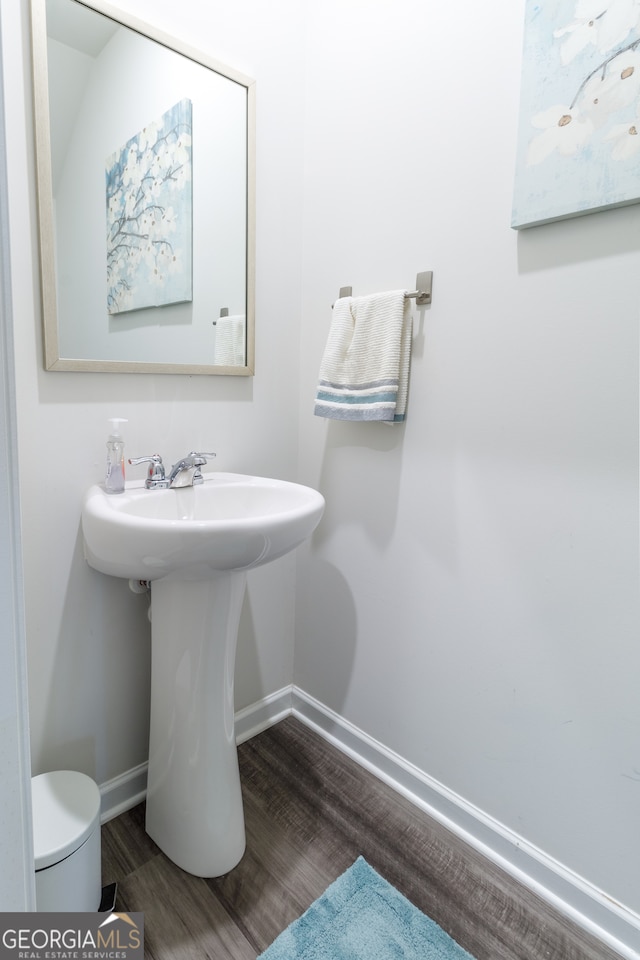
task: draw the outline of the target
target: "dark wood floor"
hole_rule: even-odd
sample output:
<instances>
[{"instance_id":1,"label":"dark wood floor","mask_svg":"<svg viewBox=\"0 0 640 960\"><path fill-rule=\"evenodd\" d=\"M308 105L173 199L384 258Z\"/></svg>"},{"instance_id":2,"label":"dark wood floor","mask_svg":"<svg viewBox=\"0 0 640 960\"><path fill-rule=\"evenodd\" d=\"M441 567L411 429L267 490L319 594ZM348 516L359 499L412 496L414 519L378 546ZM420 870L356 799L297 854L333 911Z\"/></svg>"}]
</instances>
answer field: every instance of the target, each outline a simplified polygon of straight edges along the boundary
<instances>
[{"instance_id":1,"label":"dark wood floor","mask_svg":"<svg viewBox=\"0 0 640 960\"><path fill-rule=\"evenodd\" d=\"M360 855L479 960L619 960L618 955L570 923L434 821L292 717L240 746L239 755L246 818L247 850L240 864L223 878L204 880L186 874L168 860L144 831L144 804L126 812L103 827L103 883L118 882L117 910L145 913L145 955L151 958L213 958L217 960L253 960Z\"/></svg>"}]
</instances>

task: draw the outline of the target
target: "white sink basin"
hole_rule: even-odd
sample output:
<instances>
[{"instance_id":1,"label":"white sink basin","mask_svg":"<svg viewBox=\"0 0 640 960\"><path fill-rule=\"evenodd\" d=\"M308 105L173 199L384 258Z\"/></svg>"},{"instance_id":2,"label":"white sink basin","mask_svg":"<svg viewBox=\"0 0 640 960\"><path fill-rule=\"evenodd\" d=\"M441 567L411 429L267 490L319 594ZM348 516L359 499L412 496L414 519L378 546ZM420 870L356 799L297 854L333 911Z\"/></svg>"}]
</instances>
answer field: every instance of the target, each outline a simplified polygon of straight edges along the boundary
<instances>
[{"instance_id":1,"label":"white sink basin","mask_svg":"<svg viewBox=\"0 0 640 960\"><path fill-rule=\"evenodd\" d=\"M324 497L314 489L286 481L236 474L217 473L198 486L175 489L146 490L141 482L127 483L124 494L108 495L101 486L95 485L88 490L83 503L82 522L87 562L94 568L112 576L150 581L171 575L188 579L209 579L219 571L245 570L278 558L297 546L313 532L324 511Z\"/></svg>"}]
</instances>

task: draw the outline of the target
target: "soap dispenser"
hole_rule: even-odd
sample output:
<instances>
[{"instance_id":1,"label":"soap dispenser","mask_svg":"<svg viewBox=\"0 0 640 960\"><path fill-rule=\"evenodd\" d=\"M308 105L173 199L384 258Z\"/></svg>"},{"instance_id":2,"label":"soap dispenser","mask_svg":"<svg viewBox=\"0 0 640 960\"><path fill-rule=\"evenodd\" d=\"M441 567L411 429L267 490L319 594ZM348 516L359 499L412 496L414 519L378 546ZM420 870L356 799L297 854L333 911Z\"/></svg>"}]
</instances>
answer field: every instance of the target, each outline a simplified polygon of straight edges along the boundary
<instances>
[{"instance_id":1,"label":"soap dispenser","mask_svg":"<svg viewBox=\"0 0 640 960\"><path fill-rule=\"evenodd\" d=\"M124 443L120 430L120 425L129 421L122 418L110 418L111 429L107 441L107 453L105 483L105 489L108 494L116 494L123 493L125 488Z\"/></svg>"}]
</instances>

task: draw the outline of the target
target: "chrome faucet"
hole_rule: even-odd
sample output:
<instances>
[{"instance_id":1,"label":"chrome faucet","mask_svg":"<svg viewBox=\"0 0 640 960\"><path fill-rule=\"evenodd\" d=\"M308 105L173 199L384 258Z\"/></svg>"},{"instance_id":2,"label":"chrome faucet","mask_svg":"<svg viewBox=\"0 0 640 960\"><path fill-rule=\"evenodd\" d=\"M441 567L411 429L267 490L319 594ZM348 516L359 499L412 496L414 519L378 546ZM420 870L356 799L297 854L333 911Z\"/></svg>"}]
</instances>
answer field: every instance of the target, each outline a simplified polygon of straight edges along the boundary
<instances>
[{"instance_id":1,"label":"chrome faucet","mask_svg":"<svg viewBox=\"0 0 640 960\"><path fill-rule=\"evenodd\" d=\"M168 477L165 474L165 469L160 455L156 454L149 457L134 458L127 461L132 465L143 463L150 463L145 484L146 489L155 489L178 488L196 485L205 482L200 468L210 459L217 455L213 453L200 453L192 451L185 457L177 461L172 467Z\"/></svg>"},{"instance_id":2,"label":"chrome faucet","mask_svg":"<svg viewBox=\"0 0 640 960\"><path fill-rule=\"evenodd\" d=\"M191 486L202 483L204 479L200 469L207 462L207 458L215 457L215 453L197 453L193 451L172 466L168 479L170 488Z\"/></svg>"}]
</instances>

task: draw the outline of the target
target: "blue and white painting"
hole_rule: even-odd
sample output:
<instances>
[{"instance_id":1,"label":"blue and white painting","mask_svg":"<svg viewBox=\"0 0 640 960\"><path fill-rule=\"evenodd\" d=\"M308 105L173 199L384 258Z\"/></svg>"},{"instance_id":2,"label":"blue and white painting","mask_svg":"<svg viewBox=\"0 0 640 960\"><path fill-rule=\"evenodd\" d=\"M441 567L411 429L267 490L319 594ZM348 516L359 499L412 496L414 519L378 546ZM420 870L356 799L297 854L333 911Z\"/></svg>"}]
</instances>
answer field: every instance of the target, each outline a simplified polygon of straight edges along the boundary
<instances>
[{"instance_id":1,"label":"blue and white painting","mask_svg":"<svg viewBox=\"0 0 640 960\"><path fill-rule=\"evenodd\" d=\"M110 315L146 308L192 300L192 107L190 99L183 99L155 121L151 122L106 160L107 262L107 308Z\"/></svg>"},{"instance_id":2,"label":"blue and white painting","mask_svg":"<svg viewBox=\"0 0 640 960\"><path fill-rule=\"evenodd\" d=\"M512 226L516 229L640 201L640 0L526 0L524 47L520 115Z\"/></svg>"}]
</instances>

